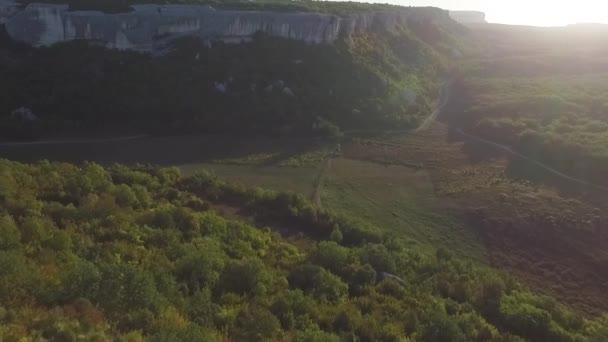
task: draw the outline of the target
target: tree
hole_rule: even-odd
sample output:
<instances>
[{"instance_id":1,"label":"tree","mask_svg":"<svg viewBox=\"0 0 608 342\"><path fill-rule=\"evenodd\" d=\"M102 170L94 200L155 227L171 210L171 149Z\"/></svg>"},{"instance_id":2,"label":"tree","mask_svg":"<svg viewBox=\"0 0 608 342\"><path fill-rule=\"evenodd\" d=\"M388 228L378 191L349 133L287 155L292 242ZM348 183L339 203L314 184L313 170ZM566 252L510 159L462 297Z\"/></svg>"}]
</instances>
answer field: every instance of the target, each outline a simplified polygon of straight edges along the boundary
<instances>
[{"instance_id":1,"label":"tree","mask_svg":"<svg viewBox=\"0 0 608 342\"><path fill-rule=\"evenodd\" d=\"M330 240L334 242L338 243L342 242L343 238L343 234L342 233L338 227L335 227L330 235Z\"/></svg>"},{"instance_id":2,"label":"tree","mask_svg":"<svg viewBox=\"0 0 608 342\"><path fill-rule=\"evenodd\" d=\"M262 262L258 259L249 260L234 261L226 265L221 277L219 284L219 288L220 292L231 292L242 295L247 294L262 294L266 291L269 280L269 276Z\"/></svg>"},{"instance_id":3,"label":"tree","mask_svg":"<svg viewBox=\"0 0 608 342\"><path fill-rule=\"evenodd\" d=\"M83 260L79 260L69 266L62 282L63 284L63 297L67 302L81 297L91 299L96 299L101 283L101 273L97 267L92 263Z\"/></svg>"},{"instance_id":4,"label":"tree","mask_svg":"<svg viewBox=\"0 0 608 342\"><path fill-rule=\"evenodd\" d=\"M498 277L493 276L481 280L480 288L475 300L477 307L484 316L491 320L497 320L500 316L500 303L505 291L505 284L503 280Z\"/></svg>"},{"instance_id":5,"label":"tree","mask_svg":"<svg viewBox=\"0 0 608 342\"><path fill-rule=\"evenodd\" d=\"M394 273L396 270L396 266L394 258L384 245L380 244L369 244L364 247L362 252L361 259L370 264L377 272L381 272Z\"/></svg>"},{"instance_id":6,"label":"tree","mask_svg":"<svg viewBox=\"0 0 608 342\"><path fill-rule=\"evenodd\" d=\"M113 192L117 205L121 207L139 207L139 202L137 196L133 190L129 186L124 184L121 184L114 187Z\"/></svg>"},{"instance_id":7,"label":"tree","mask_svg":"<svg viewBox=\"0 0 608 342\"><path fill-rule=\"evenodd\" d=\"M362 318L361 312L353 305L344 305L341 309L336 315L334 319L333 326L336 331L345 332L353 332L360 326Z\"/></svg>"},{"instance_id":8,"label":"tree","mask_svg":"<svg viewBox=\"0 0 608 342\"><path fill-rule=\"evenodd\" d=\"M162 304L162 299L155 285L152 274L135 265L122 263L114 265L103 265L101 273L101 281L99 285L99 292L95 301L103 308L116 317L128 312L137 310L146 309L156 313Z\"/></svg>"},{"instance_id":9,"label":"tree","mask_svg":"<svg viewBox=\"0 0 608 342\"><path fill-rule=\"evenodd\" d=\"M204 288L213 288L219 279L224 266L224 262L221 255L212 251L199 250L195 250L176 261L176 275L179 281L183 282L188 286L189 294L193 294Z\"/></svg>"},{"instance_id":10,"label":"tree","mask_svg":"<svg viewBox=\"0 0 608 342\"><path fill-rule=\"evenodd\" d=\"M376 280L377 275L375 270L368 264L364 264L366 265L360 267L353 272L350 278L351 279L349 283L356 288L361 289L374 284Z\"/></svg>"},{"instance_id":11,"label":"tree","mask_svg":"<svg viewBox=\"0 0 608 342\"><path fill-rule=\"evenodd\" d=\"M465 336L460 329L455 321L450 317L442 313L433 310L427 318L427 322L425 325L421 335L421 340L431 342L466 342Z\"/></svg>"},{"instance_id":12,"label":"tree","mask_svg":"<svg viewBox=\"0 0 608 342\"><path fill-rule=\"evenodd\" d=\"M298 324L312 317L316 316L315 304L312 298L305 296L301 290L290 290L276 298L271 306L271 311L280 321L283 328L287 330L291 329Z\"/></svg>"},{"instance_id":13,"label":"tree","mask_svg":"<svg viewBox=\"0 0 608 342\"><path fill-rule=\"evenodd\" d=\"M31 279L33 274L31 268L26 264L26 259L22 253L16 250L8 251L0 251L0 303L10 304L13 303L17 303L25 297L28 293L28 284Z\"/></svg>"},{"instance_id":14,"label":"tree","mask_svg":"<svg viewBox=\"0 0 608 342\"><path fill-rule=\"evenodd\" d=\"M348 297L348 285L343 282L339 277L332 274L326 270L318 266L307 264L297 269L290 274L289 281L290 285L303 290L322 302L335 303L343 302Z\"/></svg>"},{"instance_id":15,"label":"tree","mask_svg":"<svg viewBox=\"0 0 608 342\"><path fill-rule=\"evenodd\" d=\"M316 249L311 256L311 262L321 266L331 271L332 273L340 275L346 271L347 264L349 256L349 250L346 248L339 245L333 241L324 241L319 243Z\"/></svg>"},{"instance_id":16,"label":"tree","mask_svg":"<svg viewBox=\"0 0 608 342\"><path fill-rule=\"evenodd\" d=\"M213 302L211 296L211 292L205 289L194 294L188 303L187 311L191 320L202 326L210 327L214 326L216 315L221 311L221 307Z\"/></svg>"},{"instance_id":17,"label":"tree","mask_svg":"<svg viewBox=\"0 0 608 342\"><path fill-rule=\"evenodd\" d=\"M205 329L195 324L188 324L184 327L180 328L175 327L158 329L150 335L148 340L155 342L189 341L221 341L218 337Z\"/></svg>"},{"instance_id":18,"label":"tree","mask_svg":"<svg viewBox=\"0 0 608 342\"><path fill-rule=\"evenodd\" d=\"M300 342L341 342L340 337L336 335L331 333L325 332L317 328L307 329L303 331L299 331L297 335L297 341Z\"/></svg>"},{"instance_id":19,"label":"tree","mask_svg":"<svg viewBox=\"0 0 608 342\"><path fill-rule=\"evenodd\" d=\"M184 233L186 237L192 237L200 232L201 225L198 217L192 210L185 208L177 208L173 213L173 218L178 229L179 229Z\"/></svg>"},{"instance_id":20,"label":"tree","mask_svg":"<svg viewBox=\"0 0 608 342\"><path fill-rule=\"evenodd\" d=\"M22 237L25 243L30 243L39 244L47 240L51 237L51 231L49 228L49 223L45 221L41 218L36 216L29 216L29 215L22 219L20 226L20 230L22 234Z\"/></svg>"},{"instance_id":21,"label":"tree","mask_svg":"<svg viewBox=\"0 0 608 342\"><path fill-rule=\"evenodd\" d=\"M6 250L15 249L21 246L21 234L15 223L13 219L10 215L2 215L0 218L0 250Z\"/></svg>"},{"instance_id":22,"label":"tree","mask_svg":"<svg viewBox=\"0 0 608 342\"><path fill-rule=\"evenodd\" d=\"M266 341L271 339L280 331L280 324L277 318L264 308L257 306L251 306L243 309L239 312L232 330L232 336L239 341Z\"/></svg>"}]
</instances>

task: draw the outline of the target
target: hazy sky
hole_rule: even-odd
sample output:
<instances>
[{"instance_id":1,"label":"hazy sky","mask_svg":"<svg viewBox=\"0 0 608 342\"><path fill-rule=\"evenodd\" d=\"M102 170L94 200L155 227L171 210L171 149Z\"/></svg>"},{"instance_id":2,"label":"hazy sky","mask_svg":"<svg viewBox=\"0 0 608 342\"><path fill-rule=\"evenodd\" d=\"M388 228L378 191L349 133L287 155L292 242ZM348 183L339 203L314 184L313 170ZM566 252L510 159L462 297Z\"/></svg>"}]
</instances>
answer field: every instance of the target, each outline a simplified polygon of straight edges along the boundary
<instances>
[{"instance_id":1,"label":"hazy sky","mask_svg":"<svg viewBox=\"0 0 608 342\"><path fill-rule=\"evenodd\" d=\"M492 22L512 24L522 24L544 26L556 26L583 22L608 23L608 0L481 0L362 0L373 2L387 2L407 6L434 6L454 10L477 10L485 12L488 21Z\"/></svg>"}]
</instances>

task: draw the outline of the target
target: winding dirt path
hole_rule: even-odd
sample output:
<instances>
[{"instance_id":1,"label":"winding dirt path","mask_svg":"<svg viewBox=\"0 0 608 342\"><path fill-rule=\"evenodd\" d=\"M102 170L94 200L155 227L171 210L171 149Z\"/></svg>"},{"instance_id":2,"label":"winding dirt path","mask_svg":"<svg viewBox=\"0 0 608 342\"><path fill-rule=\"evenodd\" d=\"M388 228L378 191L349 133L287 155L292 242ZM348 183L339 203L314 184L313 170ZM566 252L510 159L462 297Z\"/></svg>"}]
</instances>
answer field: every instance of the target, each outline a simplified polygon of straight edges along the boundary
<instances>
[{"instance_id":1,"label":"winding dirt path","mask_svg":"<svg viewBox=\"0 0 608 342\"><path fill-rule=\"evenodd\" d=\"M438 106L436 106L435 110L420 124L418 128L409 132L417 133L425 130L429 128L436 120L439 115L444 109L448 104L449 99L451 94L451 89L453 82L452 80L449 80L444 83L440 89L440 97Z\"/></svg>"},{"instance_id":2,"label":"winding dirt path","mask_svg":"<svg viewBox=\"0 0 608 342\"><path fill-rule=\"evenodd\" d=\"M571 176L552 167L540 161L516 151L510 146L504 145L476 136L469 134L459 128L455 131L462 136L474 141L474 142L502 150L513 156L526 161L548 172L565 180L569 181L603 191L608 191L608 187L590 182ZM444 83L440 90L440 97L439 104L432 114L427 117L416 129L412 130L390 131L384 131L388 134L409 134L422 132L430 127L434 122L446 125L436 120L448 104L451 93L451 88L453 84L453 80L449 80ZM378 142L379 144L389 146L398 146L401 144L389 142Z\"/></svg>"},{"instance_id":3,"label":"winding dirt path","mask_svg":"<svg viewBox=\"0 0 608 342\"><path fill-rule=\"evenodd\" d=\"M436 120L439 115L447 105L451 92L452 80L448 80L441 86L439 96L439 102L435 109L417 128L413 129L390 131L384 131L385 134L414 134L428 129ZM322 208L322 190L324 181L329 170L331 169L332 161L335 157L335 151L338 149L334 147L331 151L326 151L326 159L323 166L321 168L315 182L312 197L313 202L319 207ZM366 133L371 132L368 130L351 130L347 131L344 131L344 135L347 136L359 133Z\"/></svg>"},{"instance_id":4,"label":"winding dirt path","mask_svg":"<svg viewBox=\"0 0 608 342\"><path fill-rule=\"evenodd\" d=\"M93 144L102 143L117 142L142 139L150 136L148 135L135 135L133 136L129 136L109 138L99 139L92 139L70 140L50 140L42 141L20 142L8 142L0 143L0 147L22 146L43 145L73 144Z\"/></svg>"},{"instance_id":5,"label":"winding dirt path","mask_svg":"<svg viewBox=\"0 0 608 342\"><path fill-rule=\"evenodd\" d=\"M331 167L333 156L329 155L326 159L323 165L319 171L319 173L315 181L315 183L312 198L313 202L320 208L323 208L322 201L322 194L323 184L325 180L327 174Z\"/></svg>"},{"instance_id":6,"label":"winding dirt path","mask_svg":"<svg viewBox=\"0 0 608 342\"><path fill-rule=\"evenodd\" d=\"M458 128L456 132L465 137L473 140L478 143L483 144L497 148L503 150L511 155L519 158L529 162L563 179L594 188L599 190L608 191L608 187L592 183L566 174L550 166L532 158L518 152L514 150L509 146L500 144L480 137L465 133L462 129Z\"/></svg>"}]
</instances>

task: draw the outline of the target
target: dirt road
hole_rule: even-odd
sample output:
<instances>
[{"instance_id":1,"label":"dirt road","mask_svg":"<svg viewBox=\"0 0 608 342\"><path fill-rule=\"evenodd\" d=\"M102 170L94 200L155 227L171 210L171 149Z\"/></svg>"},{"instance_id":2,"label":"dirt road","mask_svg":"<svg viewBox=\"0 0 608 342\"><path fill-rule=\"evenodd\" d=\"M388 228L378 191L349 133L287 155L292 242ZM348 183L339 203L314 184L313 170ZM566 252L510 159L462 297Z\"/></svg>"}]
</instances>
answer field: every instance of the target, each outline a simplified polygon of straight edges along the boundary
<instances>
[{"instance_id":1,"label":"dirt road","mask_svg":"<svg viewBox=\"0 0 608 342\"><path fill-rule=\"evenodd\" d=\"M141 139L149 137L148 135L134 135L136 136L115 137L111 138L97 139L88 139L66 140L51 140L41 141L19 142L8 142L0 143L0 147L19 146L46 145L73 144L93 144L125 141Z\"/></svg>"}]
</instances>

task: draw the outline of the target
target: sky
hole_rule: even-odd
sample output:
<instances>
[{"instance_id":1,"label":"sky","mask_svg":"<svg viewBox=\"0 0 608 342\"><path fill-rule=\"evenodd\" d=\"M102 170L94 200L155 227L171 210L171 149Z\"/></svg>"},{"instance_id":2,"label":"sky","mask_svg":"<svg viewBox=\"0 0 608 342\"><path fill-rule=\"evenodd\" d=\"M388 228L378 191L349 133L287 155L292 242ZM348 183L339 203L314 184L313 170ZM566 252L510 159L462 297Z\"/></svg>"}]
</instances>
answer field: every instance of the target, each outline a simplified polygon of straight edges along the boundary
<instances>
[{"instance_id":1,"label":"sky","mask_svg":"<svg viewBox=\"0 0 608 342\"><path fill-rule=\"evenodd\" d=\"M522 25L549 26L560 26L578 23L608 23L608 0L480 0L374 0L371 2L387 2L407 6L433 6L451 10L478 10L486 13L486 18L489 22L498 23Z\"/></svg>"}]
</instances>

